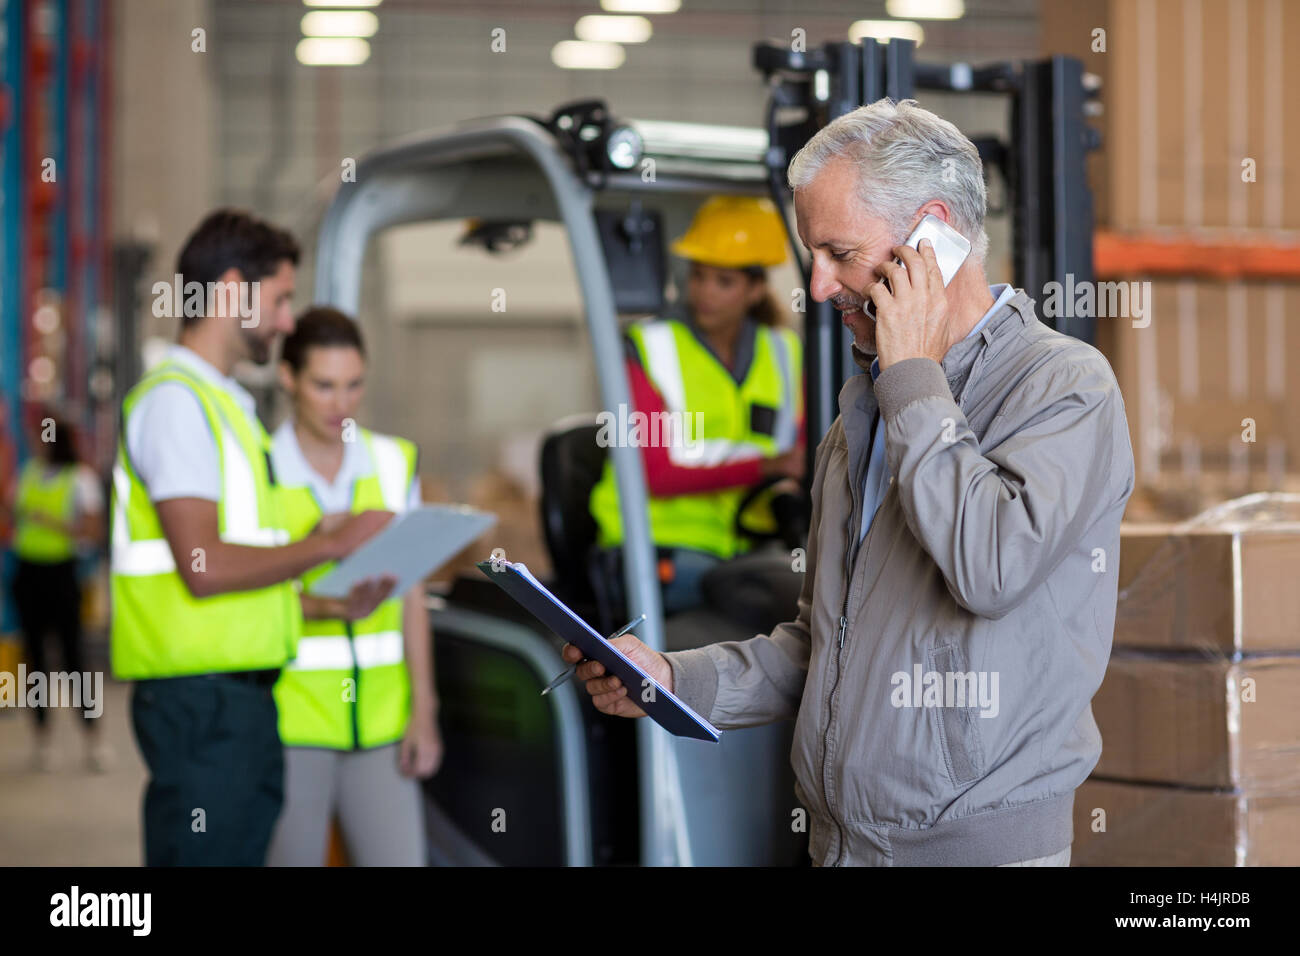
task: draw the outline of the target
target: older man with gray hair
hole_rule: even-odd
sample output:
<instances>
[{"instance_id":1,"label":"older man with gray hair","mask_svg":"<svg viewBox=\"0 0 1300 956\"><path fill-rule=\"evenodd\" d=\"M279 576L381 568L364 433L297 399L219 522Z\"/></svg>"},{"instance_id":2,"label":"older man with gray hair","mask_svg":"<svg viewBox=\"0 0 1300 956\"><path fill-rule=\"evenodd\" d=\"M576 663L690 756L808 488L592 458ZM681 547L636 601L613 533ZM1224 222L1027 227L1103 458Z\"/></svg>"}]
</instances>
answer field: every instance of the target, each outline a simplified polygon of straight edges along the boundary
<instances>
[{"instance_id":1,"label":"older man with gray hair","mask_svg":"<svg viewBox=\"0 0 1300 956\"><path fill-rule=\"evenodd\" d=\"M818 865L1069 865L1074 792L1098 761L1102 743L1090 707L1109 658L1116 604L1120 520L1133 486L1133 462L1122 399L1110 366L1095 348L1041 325L1026 292L986 280L985 189L978 151L954 126L911 102L880 101L833 120L789 164L799 235L812 258L812 295L834 303L854 337L853 355L867 374L851 376L840 391L839 415L817 449L805 577L796 619L748 640L659 655L630 636L615 643L673 692L723 730L795 717L796 796L810 814L810 856ZM969 238L972 252L945 288L933 249L903 244L927 213ZM619 681L588 661L578 671L600 710L626 716L642 715ZM862 311L868 298L875 304L875 320Z\"/></svg>"}]
</instances>

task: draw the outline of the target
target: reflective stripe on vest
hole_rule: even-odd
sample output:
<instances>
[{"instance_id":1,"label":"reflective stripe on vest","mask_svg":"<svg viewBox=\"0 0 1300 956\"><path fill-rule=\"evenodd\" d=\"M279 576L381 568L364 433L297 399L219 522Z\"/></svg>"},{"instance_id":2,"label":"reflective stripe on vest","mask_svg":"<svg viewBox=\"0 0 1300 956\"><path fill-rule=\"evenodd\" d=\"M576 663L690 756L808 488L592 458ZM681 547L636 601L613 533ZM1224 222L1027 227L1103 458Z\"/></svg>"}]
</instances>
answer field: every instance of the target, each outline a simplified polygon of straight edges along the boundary
<instances>
[{"instance_id":1,"label":"reflective stripe on vest","mask_svg":"<svg viewBox=\"0 0 1300 956\"><path fill-rule=\"evenodd\" d=\"M113 468L114 495L112 524L111 569L113 574L123 576L148 576L174 572L176 568L169 542L165 538L137 541L131 541L125 507L131 496L131 479L125 470L120 454Z\"/></svg>"},{"instance_id":2,"label":"reflective stripe on vest","mask_svg":"<svg viewBox=\"0 0 1300 956\"><path fill-rule=\"evenodd\" d=\"M653 380L658 387L668 410L682 412L686 410L685 387L683 381L673 325L666 322L654 322L645 326L641 334L647 366Z\"/></svg>"},{"instance_id":3,"label":"reflective stripe on vest","mask_svg":"<svg viewBox=\"0 0 1300 956\"><path fill-rule=\"evenodd\" d=\"M220 475L220 497L217 503L219 539L230 544L265 546L287 543L288 534L274 496L267 464L267 437L259 422L249 417L233 396L175 362L165 362L134 387L123 402L123 427L113 472L111 552L113 671L121 679L163 678L205 673L280 668L292 655L303 625L298 596L292 581L257 589L230 592L196 599L182 580L147 488L133 470L126 445L125 425L141 397L164 382L177 382L191 391L214 438Z\"/></svg>"},{"instance_id":4,"label":"reflective stripe on vest","mask_svg":"<svg viewBox=\"0 0 1300 956\"><path fill-rule=\"evenodd\" d=\"M672 323L661 321L647 324L642 332L647 373L660 391L668 412L689 415L676 334ZM687 467L710 467L763 457L767 449L763 446L735 438L704 439L698 436L684 436L683 440L670 442L667 447L672 463ZM763 336L771 344L783 385L783 399L777 407L777 419L772 438L779 453L791 449L797 438L797 394L788 339L782 332L759 327L756 337L756 351L759 336ZM692 423L682 418L683 425L689 429Z\"/></svg>"},{"instance_id":5,"label":"reflective stripe on vest","mask_svg":"<svg viewBox=\"0 0 1300 956\"><path fill-rule=\"evenodd\" d=\"M399 663L404 660L403 635L399 629L358 635L350 639L346 636L304 636L299 643L297 658L289 664L289 669L301 671L324 670L352 670L355 666L362 669Z\"/></svg>"},{"instance_id":6,"label":"reflective stripe on vest","mask_svg":"<svg viewBox=\"0 0 1300 956\"><path fill-rule=\"evenodd\" d=\"M793 448L798 438L798 416L797 409L800 393L793 367L794 358L791 354L790 341L783 333L772 334L770 339L782 380L785 399L778 408L776 423L773 436L778 450L784 452Z\"/></svg>"},{"instance_id":7,"label":"reflective stripe on vest","mask_svg":"<svg viewBox=\"0 0 1300 956\"><path fill-rule=\"evenodd\" d=\"M287 665L275 687L281 741L287 746L306 746L336 749L368 748L392 743L404 734L410 715L410 681L404 662L403 610L404 594L386 600L368 618L349 623L339 620L306 620L296 658ZM407 509L409 492L415 473L415 450L412 443L360 429L360 433L376 471L354 481L349 510L354 513L378 507L398 513ZM304 536L323 517L322 505L308 486L281 486L294 537ZM311 584L329 572L335 562L325 562L302 575L303 591L310 594Z\"/></svg>"},{"instance_id":8,"label":"reflective stripe on vest","mask_svg":"<svg viewBox=\"0 0 1300 956\"><path fill-rule=\"evenodd\" d=\"M400 445L390 437L363 431L363 436L367 439L374 460L382 494L387 510L397 513L406 510L408 495L413 477L413 463L408 461L407 456Z\"/></svg>"}]
</instances>

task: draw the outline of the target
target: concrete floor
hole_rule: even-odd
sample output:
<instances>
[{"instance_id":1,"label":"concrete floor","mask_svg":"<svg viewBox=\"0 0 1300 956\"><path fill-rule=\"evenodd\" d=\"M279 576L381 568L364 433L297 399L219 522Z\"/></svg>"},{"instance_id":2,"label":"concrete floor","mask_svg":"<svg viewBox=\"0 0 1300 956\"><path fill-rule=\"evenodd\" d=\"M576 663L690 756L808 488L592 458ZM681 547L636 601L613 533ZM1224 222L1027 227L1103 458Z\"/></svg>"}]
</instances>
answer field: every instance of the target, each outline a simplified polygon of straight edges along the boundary
<instances>
[{"instance_id":1,"label":"concrete floor","mask_svg":"<svg viewBox=\"0 0 1300 956\"><path fill-rule=\"evenodd\" d=\"M60 761L53 772L39 772L31 768L34 720L26 709L0 708L0 865L136 866L141 863L140 808L146 773L130 728L129 685L105 679L100 731L115 752L112 767L108 773L92 773L86 766L86 746L77 711L52 709L49 716Z\"/></svg>"},{"instance_id":2,"label":"concrete floor","mask_svg":"<svg viewBox=\"0 0 1300 956\"><path fill-rule=\"evenodd\" d=\"M31 768L34 745L32 715L25 709L0 708L0 866L137 866L141 864L140 809L147 774L130 728L129 685L105 679L101 731L115 752L109 773L93 773L86 767L86 744L79 714L70 710L51 710L50 719L60 763L54 772L40 772ZM432 865L495 865L431 802L425 802L426 827L436 838L428 842Z\"/></svg>"}]
</instances>

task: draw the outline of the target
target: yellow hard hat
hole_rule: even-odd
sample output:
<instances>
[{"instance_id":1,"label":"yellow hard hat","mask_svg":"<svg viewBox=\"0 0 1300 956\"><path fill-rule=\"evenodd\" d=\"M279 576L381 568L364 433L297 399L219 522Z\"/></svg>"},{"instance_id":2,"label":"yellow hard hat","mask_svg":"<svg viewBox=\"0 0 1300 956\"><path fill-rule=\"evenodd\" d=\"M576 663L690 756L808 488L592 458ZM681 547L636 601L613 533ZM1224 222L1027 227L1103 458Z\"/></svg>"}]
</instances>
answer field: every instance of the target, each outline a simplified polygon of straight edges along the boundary
<instances>
[{"instance_id":1,"label":"yellow hard hat","mask_svg":"<svg viewBox=\"0 0 1300 956\"><path fill-rule=\"evenodd\" d=\"M673 253L686 259L724 268L769 267L782 264L786 258L786 236L780 213L769 199L740 196L714 196L705 202L697 212L687 232L671 244Z\"/></svg>"}]
</instances>

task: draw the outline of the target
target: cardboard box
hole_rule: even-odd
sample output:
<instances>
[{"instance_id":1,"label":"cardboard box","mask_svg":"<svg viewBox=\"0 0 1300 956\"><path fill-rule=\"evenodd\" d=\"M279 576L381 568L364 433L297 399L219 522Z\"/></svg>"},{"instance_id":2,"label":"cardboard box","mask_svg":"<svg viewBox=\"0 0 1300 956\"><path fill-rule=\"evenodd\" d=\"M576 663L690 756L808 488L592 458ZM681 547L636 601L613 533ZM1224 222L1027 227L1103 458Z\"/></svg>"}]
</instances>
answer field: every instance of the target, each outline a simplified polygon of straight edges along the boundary
<instances>
[{"instance_id":1,"label":"cardboard box","mask_svg":"<svg viewBox=\"0 0 1300 956\"><path fill-rule=\"evenodd\" d=\"M1287 106L1286 71L1291 50L1300 42L1300 5L1282 0L1110 0L1106 14L1108 70L1103 93L1111 228L1170 226L1293 229L1300 227L1300 121ZM1243 160L1254 161L1254 182L1243 182Z\"/></svg>"},{"instance_id":2,"label":"cardboard box","mask_svg":"<svg viewBox=\"0 0 1300 956\"><path fill-rule=\"evenodd\" d=\"M1287 100L1288 51L1300 44L1300 4L1283 0L1083 0L1041 5L1042 52L1074 55L1102 79L1102 172L1090 161L1098 227L1134 232L1217 230L1241 237L1262 229L1275 238L1291 237L1300 226L1300 117ZM1127 319L1098 318L1097 344L1111 361L1125 397L1140 486L1161 486L1172 477L1193 486L1202 481L1232 486L1232 494L1281 486L1287 474L1300 472L1300 416L1288 414L1300 395L1300 368L1282 358L1297 351L1300 287L1294 282L1231 283L1171 278L1153 281L1154 317L1149 327L1135 329ZM1242 442L1243 419L1255 421L1256 441ZM1245 161L1253 164L1254 182L1242 181Z\"/></svg>"},{"instance_id":3,"label":"cardboard box","mask_svg":"<svg viewBox=\"0 0 1300 956\"><path fill-rule=\"evenodd\" d=\"M1093 701L1093 712L1103 740L1103 752L1094 773L1104 778L1140 783L1162 783L1244 791L1254 796L1300 794L1300 656L1249 658L1238 661L1118 653L1111 658L1103 684Z\"/></svg>"},{"instance_id":4,"label":"cardboard box","mask_svg":"<svg viewBox=\"0 0 1300 956\"><path fill-rule=\"evenodd\" d=\"M1116 230L1162 226L1300 229L1300 121L1287 100L1288 53L1300 42L1300 6L1288 0L1077 0L1040 4L1040 47L1044 55L1065 54L1082 60L1085 70L1102 78L1100 129L1104 140L1100 159L1089 159L1089 176L1098 205L1096 223ZM1255 160L1255 182L1242 181L1242 160Z\"/></svg>"},{"instance_id":5,"label":"cardboard box","mask_svg":"<svg viewBox=\"0 0 1300 956\"><path fill-rule=\"evenodd\" d=\"M1242 493L1248 487L1281 488L1288 473L1300 472L1300 416L1289 413L1300 397L1300 365L1286 359L1300 351L1300 326L1290 318L1300 313L1300 284L1279 282L1231 283L1189 279L1157 279L1144 286L1144 328L1123 317L1098 319L1098 344L1112 365L1125 403L1139 486L1159 485L1178 475L1194 482L1228 476Z\"/></svg>"},{"instance_id":6,"label":"cardboard box","mask_svg":"<svg viewBox=\"0 0 1300 956\"><path fill-rule=\"evenodd\" d=\"M1214 529L1181 530L1171 525L1124 525L1121 530L1119 592L1114 639L1115 648L1193 650L1214 656L1300 650L1300 525L1268 525L1252 530Z\"/></svg>"},{"instance_id":7,"label":"cardboard box","mask_svg":"<svg viewBox=\"0 0 1300 956\"><path fill-rule=\"evenodd\" d=\"M1074 836L1071 865L1084 866L1300 866L1300 796L1252 797L1236 793L1119 783L1089 778L1076 792L1074 806Z\"/></svg>"}]
</instances>

